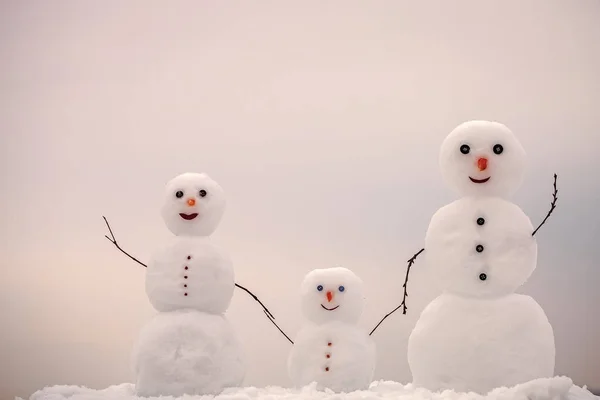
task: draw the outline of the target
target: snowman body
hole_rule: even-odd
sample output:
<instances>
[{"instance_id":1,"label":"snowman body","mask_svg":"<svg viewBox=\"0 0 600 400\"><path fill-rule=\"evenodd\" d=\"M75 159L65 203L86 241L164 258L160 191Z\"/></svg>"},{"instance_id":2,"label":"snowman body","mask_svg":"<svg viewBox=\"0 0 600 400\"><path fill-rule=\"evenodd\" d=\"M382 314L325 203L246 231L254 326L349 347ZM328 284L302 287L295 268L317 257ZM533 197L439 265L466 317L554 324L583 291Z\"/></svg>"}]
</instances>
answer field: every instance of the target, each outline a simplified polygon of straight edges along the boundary
<instances>
[{"instance_id":1,"label":"snowman body","mask_svg":"<svg viewBox=\"0 0 600 400\"><path fill-rule=\"evenodd\" d=\"M443 292L425 308L409 338L408 359L414 385L436 391L451 390L484 394L498 387L511 386L539 378L552 377L554 373L555 353L553 330L543 310L533 298L514 293L527 280L536 268L537 247L531 222L520 208L506 199L520 184L524 162L524 151L512 133L504 125L485 121L472 121L455 128L442 145L440 160L445 180L464 197L438 210L432 218L426 235L424 259L428 274Z\"/></svg>"},{"instance_id":2,"label":"snowman body","mask_svg":"<svg viewBox=\"0 0 600 400\"><path fill-rule=\"evenodd\" d=\"M231 301L235 284L232 262L226 253L212 244L209 236L218 225L225 205L222 189L205 174L188 174L179 175L168 183L162 215L168 228L176 235L166 247L156 253L148 265L146 273L146 292L150 302L158 313L141 331L133 353L133 364L136 377L136 395L143 396L215 395L228 387L242 386L246 370L243 352L235 331L224 315Z\"/></svg>"},{"instance_id":3,"label":"snowman body","mask_svg":"<svg viewBox=\"0 0 600 400\"><path fill-rule=\"evenodd\" d=\"M301 286L302 310L306 323L296 337L288 358L288 375L296 387L303 387L315 381L319 390L329 389L335 392L349 392L368 389L374 373L376 356L375 346L369 335L356 325L364 308L363 283L351 270L340 267L314 270L307 274Z\"/></svg>"},{"instance_id":4,"label":"snowman body","mask_svg":"<svg viewBox=\"0 0 600 400\"><path fill-rule=\"evenodd\" d=\"M226 387L237 387L242 384L246 369L239 341L230 323L223 315L208 313L191 309L182 309L158 313L141 331L134 354L134 370L136 377L136 395L145 397L167 395L172 396L218 394Z\"/></svg>"},{"instance_id":5,"label":"snowman body","mask_svg":"<svg viewBox=\"0 0 600 400\"><path fill-rule=\"evenodd\" d=\"M367 389L372 381L375 365L375 345L366 332L355 325L338 321L335 321L319 325L309 324L298 333L288 359L288 368L290 377L296 386L304 386L316 381L318 390L330 389L336 392L348 392Z\"/></svg>"},{"instance_id":6,"label":"snowman body","mask_svg":"<svg viewBox=\"0 0 600 400\"><path fill-rule=\"evenodd\" d=\"M470 298L459 295L444 293L431 302L423 311L409 339L408 358L415 385L434 391L450 389L460 392L473 392L485 394L496 388L509 387L535 379L553 376L555 352L553 330L543 310L533 298L515 293L493 299Z\"/></svg>"},{"instance_id":7,"label":"snowman body","mask_svg":"<svg viewBox=\"0 0 600 400\"><path fill-rule=\"evenodd\" d=\"M211 243L210 237L196 236L175 236L166 247L156 253L148 265L146 273L146 291L149 301L156 310L162 312L184 309L192 309L209 313L219 314L226 311L232 299L234 288L234 272L231 260L225 252Z\"/></svg>"}]
</instances>

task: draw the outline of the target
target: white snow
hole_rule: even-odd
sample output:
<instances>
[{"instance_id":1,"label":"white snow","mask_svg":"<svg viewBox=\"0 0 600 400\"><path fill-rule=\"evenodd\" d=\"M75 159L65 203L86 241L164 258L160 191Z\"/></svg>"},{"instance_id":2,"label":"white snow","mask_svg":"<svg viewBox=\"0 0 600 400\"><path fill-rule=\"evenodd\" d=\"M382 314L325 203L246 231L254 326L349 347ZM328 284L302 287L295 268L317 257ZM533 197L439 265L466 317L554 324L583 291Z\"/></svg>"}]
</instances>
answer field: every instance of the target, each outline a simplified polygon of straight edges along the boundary
<instances>
[{"instance_id":1,"label":"white snow","mask_svg":"<svg viewBox=\"0 0 600 400\"><path fill-rule=\"evenodd\" d=\"M469 298L445 293L434 300L424 310L409 338L408 349L408 359L415 385L425 387L431 390L441 390L451 388L458 391L471 391L486 393L498 387L511 386L538 378L554 376L555 346L552 328L543 310L531 297L514 293L500 298L488 299Z\"/></svg>"},{"instance_id":2,"label":"white snow","mask_svg":"<svg viewBox=\"0 0 600 400\"><path fill-rule=\"evenodd\" d=\"M526 153L522 146L513 133L501 123L488 121L468 121L458 126L447 136L442 145L439 159L442 175L448 186L461 195L478 195L508 197L514 193L523 181L526 159ZM476 167L479 158L486 158L487 166L485 170L480 170ZM480 180L490 178L485 184L473 183L468 177ZM503 146L501 154L495 154L493 150L496 144ZM463 154L460 149L462 145L467 145L470 149L467 154Z\"/></svg>"},{"instance_id":3,"label":"white snow","mask_svg":"<svg viewBox=\"0 0 600 400\"><path fill-rule=\"evenodd\" d=\"M217 228L225 210L226 202L224 192L221 186L204 173L184 173L174 178L167 183L161 212L164 222L172 233L179 236L185 235L192 236L209 236ZM190 220L186 220L180 214L190 215L198 214L198 216ZM182 196L177 198L178 191Z\"/></svg>"},{"instance_id":4,"label":"white snow","mask_svg":"<svg viewBox=\"0 0 600 400\"><path fill-rule=\"evenodd\" d=\"M224 313L230 305L235 285L233 265L228 255L210 242L210 237L190 236L176 236L168 245L156 252L148 264L146 275L146 292L150 302L157 311L170 311L183 308L189 308L216 314Z\"/></svg>"},{"instance_id":5,"label":"white snow","mask_svg":"<svg viewBox=\"0 0 600 400\"><path fill-rule=\"evenodd\" d=\"M599 400L600 397L594 395L586 389L573 385L571 379L564 377L556 377L548 379L539 379L510 388L499 388L486 395L481 395L474 393L457 393L452 391L436 392L415 388L412 384L404 385L400 383L389 381L381 381L373 382L368 390L354 392L343 394L335 393L329 390L319 391L314 383L303 388L291 389L274 386L263 388L249 387L228 389L216 396L185 396L179 397L163 396L160 400L212 400L303 400L307 399L326 400L442 400ZM53 386L42 389L30 396L29 400L130 400L145 399L136 397L134 385L126 383L99 390L76 386Z\"/></svg>"},{"instance_id":6,"label":"white snow","mask_svg":"<svg viewBox=\"0 0 600 400\"><path fill-rule=\"evenodd\" d=\"M314 381L319 389L327 388L337 392L366 389L372 380L375 367L376 356L374 343L364 330L360 329L356 324L360 317L364 308L363 282L351 271L341 267L314 270L307 274L301 285L301 297L303 314L308 323L304 325L296 337L288 358L288 373L295 386L302 387Z\"/></svg>"},{"instance_id":7,"label":"white snow","mask_svg":"<svg viewBox=\"0 0 600 400\"><path fill-rule=\"evenodd\" d=\"M133 361L137 382L138 395L155 396L162 394L180 395L185 393L192 394L217 394L227 387L237 387L241 385L245 376L245 363L241 346L228 320L222 315L216 315L190 310L175 311L158 313L142 330L133 352Z\"/></svg>"},{"instance_id":8,"label":"white snow","mask_svg":"<svg viewBox=\"0 0 600 400\"><path fill-rule=\"evenodd\" d=\"M482 297L499 296L511 293L525 283L536 267L537 257L536 237L532 237L533 227L529 219L517 205L497 197L464 197L439 209L433 216L426 234L423 264L431 281L437 283L441 289L471 297ZM484 219L482 226L476 221L480 218ZM485 281L480 279L482 272L486 277Z\"/></svg>"}]
</instances>

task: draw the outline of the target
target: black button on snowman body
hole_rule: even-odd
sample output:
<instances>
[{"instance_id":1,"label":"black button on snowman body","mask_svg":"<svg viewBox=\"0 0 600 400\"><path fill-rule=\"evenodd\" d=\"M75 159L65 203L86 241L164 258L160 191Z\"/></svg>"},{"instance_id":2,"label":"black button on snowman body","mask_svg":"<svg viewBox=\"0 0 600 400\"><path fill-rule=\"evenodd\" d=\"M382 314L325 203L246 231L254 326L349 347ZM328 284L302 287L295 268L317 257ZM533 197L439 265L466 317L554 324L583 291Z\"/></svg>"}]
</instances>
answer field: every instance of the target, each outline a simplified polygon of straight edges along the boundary
<instances>
[{"instance_id":1,"label":"black button on snowman body","mask_svg":"<svg viewBox=\"0 0 600 400\"><path fill-rule=\"evenodd\" d=\"M485 220L483 217L479 217L476 221L477 225L481 226L485 224ZM479 243L476 247L476 251L479 253L483 252L484 248L484 246L480 244ZM487 274L483 273L480 273L479 278L481 281L485 281L487 278Z\"/></svg>"}]
</instances>

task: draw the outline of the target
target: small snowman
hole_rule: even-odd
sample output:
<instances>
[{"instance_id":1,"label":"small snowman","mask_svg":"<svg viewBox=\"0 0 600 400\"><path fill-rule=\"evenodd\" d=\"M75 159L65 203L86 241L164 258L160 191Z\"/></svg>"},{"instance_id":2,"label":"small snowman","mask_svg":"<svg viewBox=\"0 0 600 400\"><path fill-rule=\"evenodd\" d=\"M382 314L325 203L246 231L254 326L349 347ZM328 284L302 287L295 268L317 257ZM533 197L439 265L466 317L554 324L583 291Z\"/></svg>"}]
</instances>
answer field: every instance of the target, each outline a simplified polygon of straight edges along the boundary
<instances>
[{"instance_id":1,"label":"small snowman","mask_svg":"<svg viewBox=\"0 0 600 400\"><path fill-rule=\"evenodd\" d=\"M288 359L288 370L290 378L297 387L302 387L316 381L319 391L327 388L337 392L349 392L367 389L371 383L375 366L375 345L369 335L356 325L364 309L363 283L352 271L341 267L323 269L316 269L307 274L301 286L301 296L302 312L308 322L297 335Z\"/></svg>"},{"instance_id":2,"label":"small snowman","mask_svg":"<svg viewBox=\"0 0 600 400\"><path fill-rule=\"evenodd\" d=\"M134 350L133 359L136 378L136 395L143 396L216 394L228 387L236 387L242 384L246 369L241 347L235 332L224 314L231 301L235 284L232 262L224 252L212 244L209 235L217 228L225 209L225 197L222 188L205 174L186 173L173 178L167 185L161 214L167 227L175 236L165 248L157 252L147 266L146 277L146 292L153 307L159 312L142 330Z\"/></svg>"},{"instance_id":3,"label":"small snowman","mask_svg":"<svg viewBox=\"0 0 600 400\"><path fill-rule=\"evenodd\" d=\"M554 373L555 349L553 330L543 310L533 298L514 292L533 274L537 261L537 246L531 222L519 207L507 200L521 184L525 168L525 151L513 133L501 123L484 121L470 121L460 125L449 134L441 148L440 163L444 180L463 197L438 210L433 216L426 234L424 257L431 280L438 283L443 292L424 309L410 336L408 346L408 360L415 386L437 391L448 389L484 394L498 387L509 387L538 378L552 377Z\"/></svg>"}]
</instances>

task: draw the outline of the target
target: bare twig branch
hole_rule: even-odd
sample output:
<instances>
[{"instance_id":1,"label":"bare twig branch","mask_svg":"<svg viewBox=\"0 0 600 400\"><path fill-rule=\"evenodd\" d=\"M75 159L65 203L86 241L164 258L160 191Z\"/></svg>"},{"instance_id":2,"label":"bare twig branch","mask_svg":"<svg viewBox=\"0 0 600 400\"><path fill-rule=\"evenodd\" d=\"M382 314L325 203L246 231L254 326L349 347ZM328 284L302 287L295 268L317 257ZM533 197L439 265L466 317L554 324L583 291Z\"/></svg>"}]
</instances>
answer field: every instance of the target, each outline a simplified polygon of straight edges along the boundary
<instances>
[{"instance_id":1,"label":"bare twig branch","mask_svg":"<svg viewBox=\"0 0 600 400\"><path fill-rule=\"evenodd\" d=\"M551 203L551 207L549 211L546 216L537 228L533 231L532 235L533 237L536 233L547 220L550 216L556 207L556 203L558 199L557 195L558 191L557 186L557 174L554 174L554 182L553 186L554 188L553 195L553 199Z\"/></svg>"},{"instance_id":2,"label":"bare twig branch","mask_svg":"<svg viewBox=\"0 0 600 400\"><path fill-rule=\"evenodd\" d=\"M275 318L262 302L258 299L259 298L246 288L236 283L235 286L243 290L248 293L251 297L261 305L265 313L269 318L274 320Z\"/></svg>"},{"instance_id":3,"label":"bare twig branch","mask_svg":"<svg viewBox=\"0 0 600 400\"><path fill-rule=\"evenodd\" d=\"M407 309L406 302L406 298L408 297L407 286L410 270L416 259L425 249L423 248L415 254L408 260L408 264L405 279L403 286L404 290L403 300L400 305L395 308L390 312L384 316L369 334L369 336L373 334L376 329L380 326L382 322L392 314L402 307L403 307L403 314L406 314Z\"/></svg>"},{"instance_id":4,"label":"bare twig branch","mask_svg":"<svg viewBox=\"0 0 600 400\"><path fill-rule=\"evenodd\" d=\"M284 336L291 344L295 344L294 343L288 336L275 322L271 317L269 313L265 310L263 310L263 311L268 318L273 324Z\"/></svg>"},{"instance_id":5,"label":"bare twig branch","mask_svg":"<svg viewBox=\"0 0 600 400\"><path fill-rule=\"evenodd\" d=\"M111 238L106 235L105 236L108 240L112 242L116 247L118 249L124 254L126 255L134 261L143 266L143 267L147 267L147 265L143 263L131 255L121 248L119 244L118 244L110 226L106 218L107 217L102 216L109 230L110 234L112 238Z\"/></svg>"}]
</instances>

